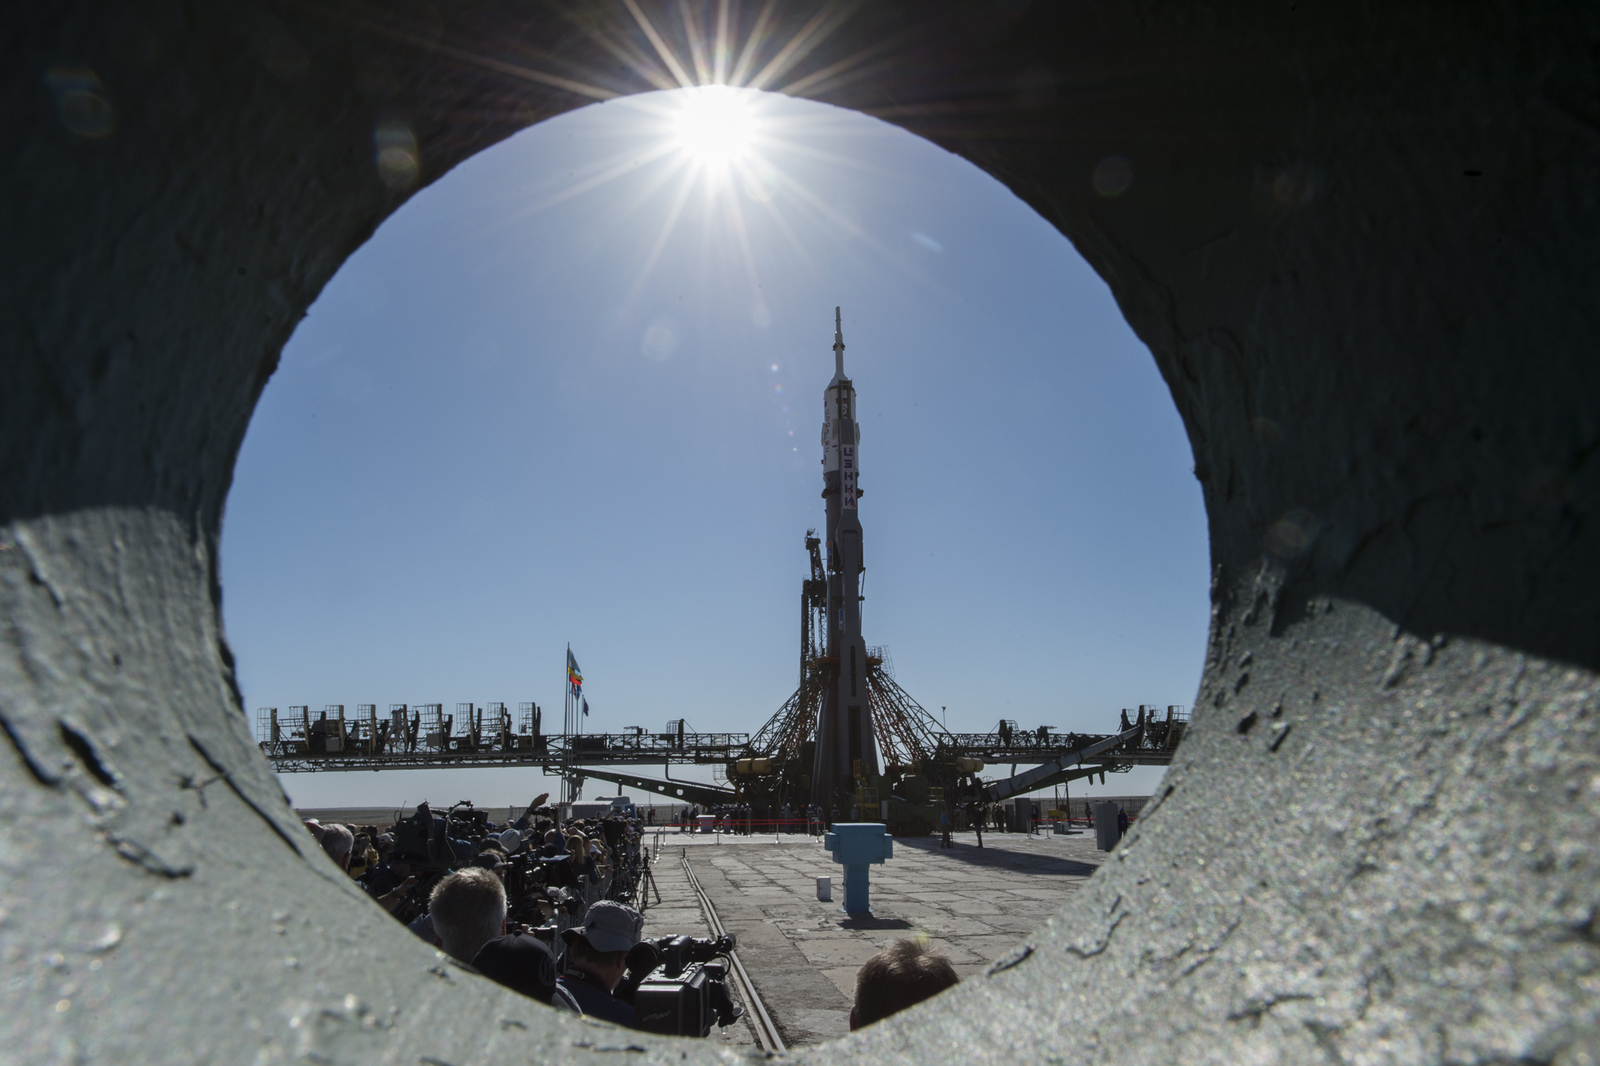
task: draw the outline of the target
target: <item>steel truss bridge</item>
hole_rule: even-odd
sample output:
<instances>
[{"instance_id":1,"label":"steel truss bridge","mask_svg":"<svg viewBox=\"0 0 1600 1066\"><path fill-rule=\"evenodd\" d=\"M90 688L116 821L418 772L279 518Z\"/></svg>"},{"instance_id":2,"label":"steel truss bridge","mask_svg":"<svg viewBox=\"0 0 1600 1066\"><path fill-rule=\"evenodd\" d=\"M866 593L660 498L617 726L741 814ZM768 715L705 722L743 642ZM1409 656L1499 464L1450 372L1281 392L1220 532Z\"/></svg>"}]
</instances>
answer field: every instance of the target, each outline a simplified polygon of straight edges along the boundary
<instances>
[{"instance_id":1,"label":"steel truss bridge","mask_svg":"<svg viewBox=\"0 0 1600 1066\"><path fill-rule=\"evenodd\" d=\"M775 803L809 797L816 727L825 691L840 664L825 648L827 585L820 540L811 529L805 539L810 575L802 581L798 688L757 733L697 733L682 719L669 721L660 733L633 726L618 734L544 733L540 706L524 701L513 715L506 703L457 703L449 714L440 703L390 704L381 715L376 704L326 705L314 718L309 705L259 709L256 722L259 747L280 773L435 768L535 767L573 783L591 777L694 803ZM1124 709L1116 733L1086 734L1000 721L993 733L950 733L895 681L887 649L867 647L866 700L883 762L883 773L855 765L853 799L865 807L879 802L878 794L922 807L964 797L991 801L1077 779L1170 762L1189 720L1185 707ZM669 774L675 764L719 767L728 784L674 781ZM1012 764L1009 778L987 782L976 776L986 765ZM663 778L641 776L627 767L661 764ZM907 801L896 789L923 797Z\"/></svg>"}]
</instances>

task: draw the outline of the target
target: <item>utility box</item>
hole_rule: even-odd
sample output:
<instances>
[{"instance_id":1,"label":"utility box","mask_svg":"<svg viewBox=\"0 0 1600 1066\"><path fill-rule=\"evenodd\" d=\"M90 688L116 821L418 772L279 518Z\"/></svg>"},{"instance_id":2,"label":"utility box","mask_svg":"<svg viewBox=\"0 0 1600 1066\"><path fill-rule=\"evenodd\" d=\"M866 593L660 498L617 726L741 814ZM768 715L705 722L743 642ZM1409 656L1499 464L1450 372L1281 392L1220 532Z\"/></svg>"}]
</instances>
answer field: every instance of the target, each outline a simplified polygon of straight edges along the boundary
<instances>
[{"instance_id":1,"label":"utility box","mask_svg":"<svg viewBox=\"0 0 1600 1066\"><path fill-rule=\"evenodd\" d=\"M887 825L880 823L835 823L833 830L824 835L824 847L836 861L844 866L845 912L851 914L870 914L868 873L870 864L881 864L893 854L892 838L887 831Z\"/></svg>"},{"instance_id":2,"label":"utility box","mask_svg":"<svg viewBox=\"0 0 1600 1066\"><path fill-rule=\"evenodd\" d=\"M1021 798L1014 801L1009 807L1011 832L1030 833L1032 829L1032 812L1033 804L1031 800L1025 798Z\"/></svg>"},{"instance_id":3,"label":"utility box","mask_svg":"<svg viewBox=\"0 0 1600 1066\"><path fill-rule=\"evenodd\" d=\"M1118 807L1116 803L1103 802L1094 804L1093 812L1098 850L1109 852L1114 850L1119 840L1118 821Z\"/></svg>"}]
</instances>

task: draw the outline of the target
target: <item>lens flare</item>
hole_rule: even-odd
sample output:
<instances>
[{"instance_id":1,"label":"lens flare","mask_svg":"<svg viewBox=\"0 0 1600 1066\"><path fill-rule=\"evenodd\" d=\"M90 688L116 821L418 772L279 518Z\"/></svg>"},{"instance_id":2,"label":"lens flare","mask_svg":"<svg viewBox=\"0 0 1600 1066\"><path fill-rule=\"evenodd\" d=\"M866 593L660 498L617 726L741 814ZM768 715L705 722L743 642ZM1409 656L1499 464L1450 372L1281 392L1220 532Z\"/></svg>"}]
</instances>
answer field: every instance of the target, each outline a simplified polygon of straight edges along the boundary
<instances>
[{"instance_id":1,"label":"lens flare","mask_svg":"<svg viewBox=\"0 0 1600 1066\"><path fill-rule=\"evenodd\" d=\"M677 148L697 164L709 170L722 170L744 158L750 151L756 137L758 125L751 99L753 92L720 85L707 85L683 91L681 105L672 118L674 141Z\"/></svg>"}]
</instances>

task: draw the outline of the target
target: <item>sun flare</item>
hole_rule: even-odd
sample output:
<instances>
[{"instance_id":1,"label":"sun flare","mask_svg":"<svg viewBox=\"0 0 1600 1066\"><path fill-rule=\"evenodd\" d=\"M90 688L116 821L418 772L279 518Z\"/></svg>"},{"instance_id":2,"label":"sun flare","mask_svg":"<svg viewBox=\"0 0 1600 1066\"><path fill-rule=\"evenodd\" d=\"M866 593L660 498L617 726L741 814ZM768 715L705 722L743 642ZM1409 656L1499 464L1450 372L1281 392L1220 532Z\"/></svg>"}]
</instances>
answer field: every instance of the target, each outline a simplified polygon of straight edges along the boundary
<instances>
[{"instance_id":1,"label":"sun flare","mask_svg":"<svg viewBox=\"0 0 1600 1066\"><path fill-rule=\"evenodd\" d=\"M862 231L861 222L810 186L818 167L851 167L852 158L811 142L831 128L831 111L797 115L781 95L745 86L710 83L630 96L600 106L616 120L607 127L619 138L613 151L586 169L566 172L566 180L523 207L522 214L535 214L620 181L629 191L616 217L634 217L653 233L642 247L623 306L631 314L633 302L667 253L672 238L688 220L703 226L702 233L728 239L727 250L748 276L752 322L762 330L771 323L771 312L764 298L750 227L755 216L769 221L794 255L810 266L805 232L818 227L844 232L894 265L905 268L893 252ZM652 359L665 359L665 334L651 334L645 352ZM633 215L654 202L648 214Z\"/></svg>"},{"instance_id":2,"label":"sun flare","mask_svg":"<svg viewBox=\"0 0 1600 1066\"><path fill-rule=\"evenodd\" d=\"M690 160L707 170L723 170L745 158L753 147L759 129L752 98L755 92L722 85L707 85L683 91L681 104L671 117L674 145Z\"/></svg>"}]
</instances>

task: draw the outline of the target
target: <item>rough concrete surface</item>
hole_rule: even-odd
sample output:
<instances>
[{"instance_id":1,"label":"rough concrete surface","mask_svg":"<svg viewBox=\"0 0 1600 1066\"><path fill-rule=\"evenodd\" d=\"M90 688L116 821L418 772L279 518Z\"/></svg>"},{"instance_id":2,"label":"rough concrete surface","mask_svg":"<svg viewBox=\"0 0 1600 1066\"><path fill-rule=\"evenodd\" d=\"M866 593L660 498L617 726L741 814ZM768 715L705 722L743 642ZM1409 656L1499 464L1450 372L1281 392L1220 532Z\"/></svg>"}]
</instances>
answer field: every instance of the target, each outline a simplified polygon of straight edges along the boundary
<instances>
[{"instance_id":1,"label":"rough concrete surface","mask_svg":"<svg viewBox=\"0 0 1600 1066\"><path fill-rule=\"evenodd\" d=\"M981 976L1051 915L1097 869L1105 857L1087 837L988 833L981 849L972 833L957 833L953 850L940 849L936 838L900 839L894 856L871 870L871 915L854 917L842 913L838 891L830 903L816 899L815 880L820 874L838 878L833 861L814 838L727 837L723 847L683 847L669 834L665 839L669 863L680 849L687 855L726 928L739 937L741 959L788 1047L797 1048L848 1035L857 971L868 958L900 938L918 938L949 958L963 979Z\"/></svg>"},{"instance_id":2,"label":"rough concrete surface","mask_svg":"<svg viewBox=\"0 0 1600 1066\"><path fill-rule=\"evenodd\" d=\"M1159 803L1114 857L994 976L966 982L947 1011L918 1011L798 1058L871 1061L1588 1062L1600 1056L1600 892L1595 842L1600 813L1600 579L1596 524L1600 289L1600 9L1582 2L1192 4L1109 0L738 4L707 0L398 0L392 4L69 0L7 9L0 76L7 136L0 306L0 724L3 1007L0 1060L512 1062L634 1046L624 1035L561 1021L444 964L343 885L305 844L247 730L220 621L216 550L231 468L252 409L295 323L343 259L415 189L518 128L590 100L700 77L694 56L723 13L755 83L882 116L961 154L1002 181L1072 240L1106 280L1166 379L1189 434L1208 512L1214 575L1210 646L1193 725ZM644 1060L702 1061L718 1050L639 1040Z\"/></svg>"}]
</instances>

